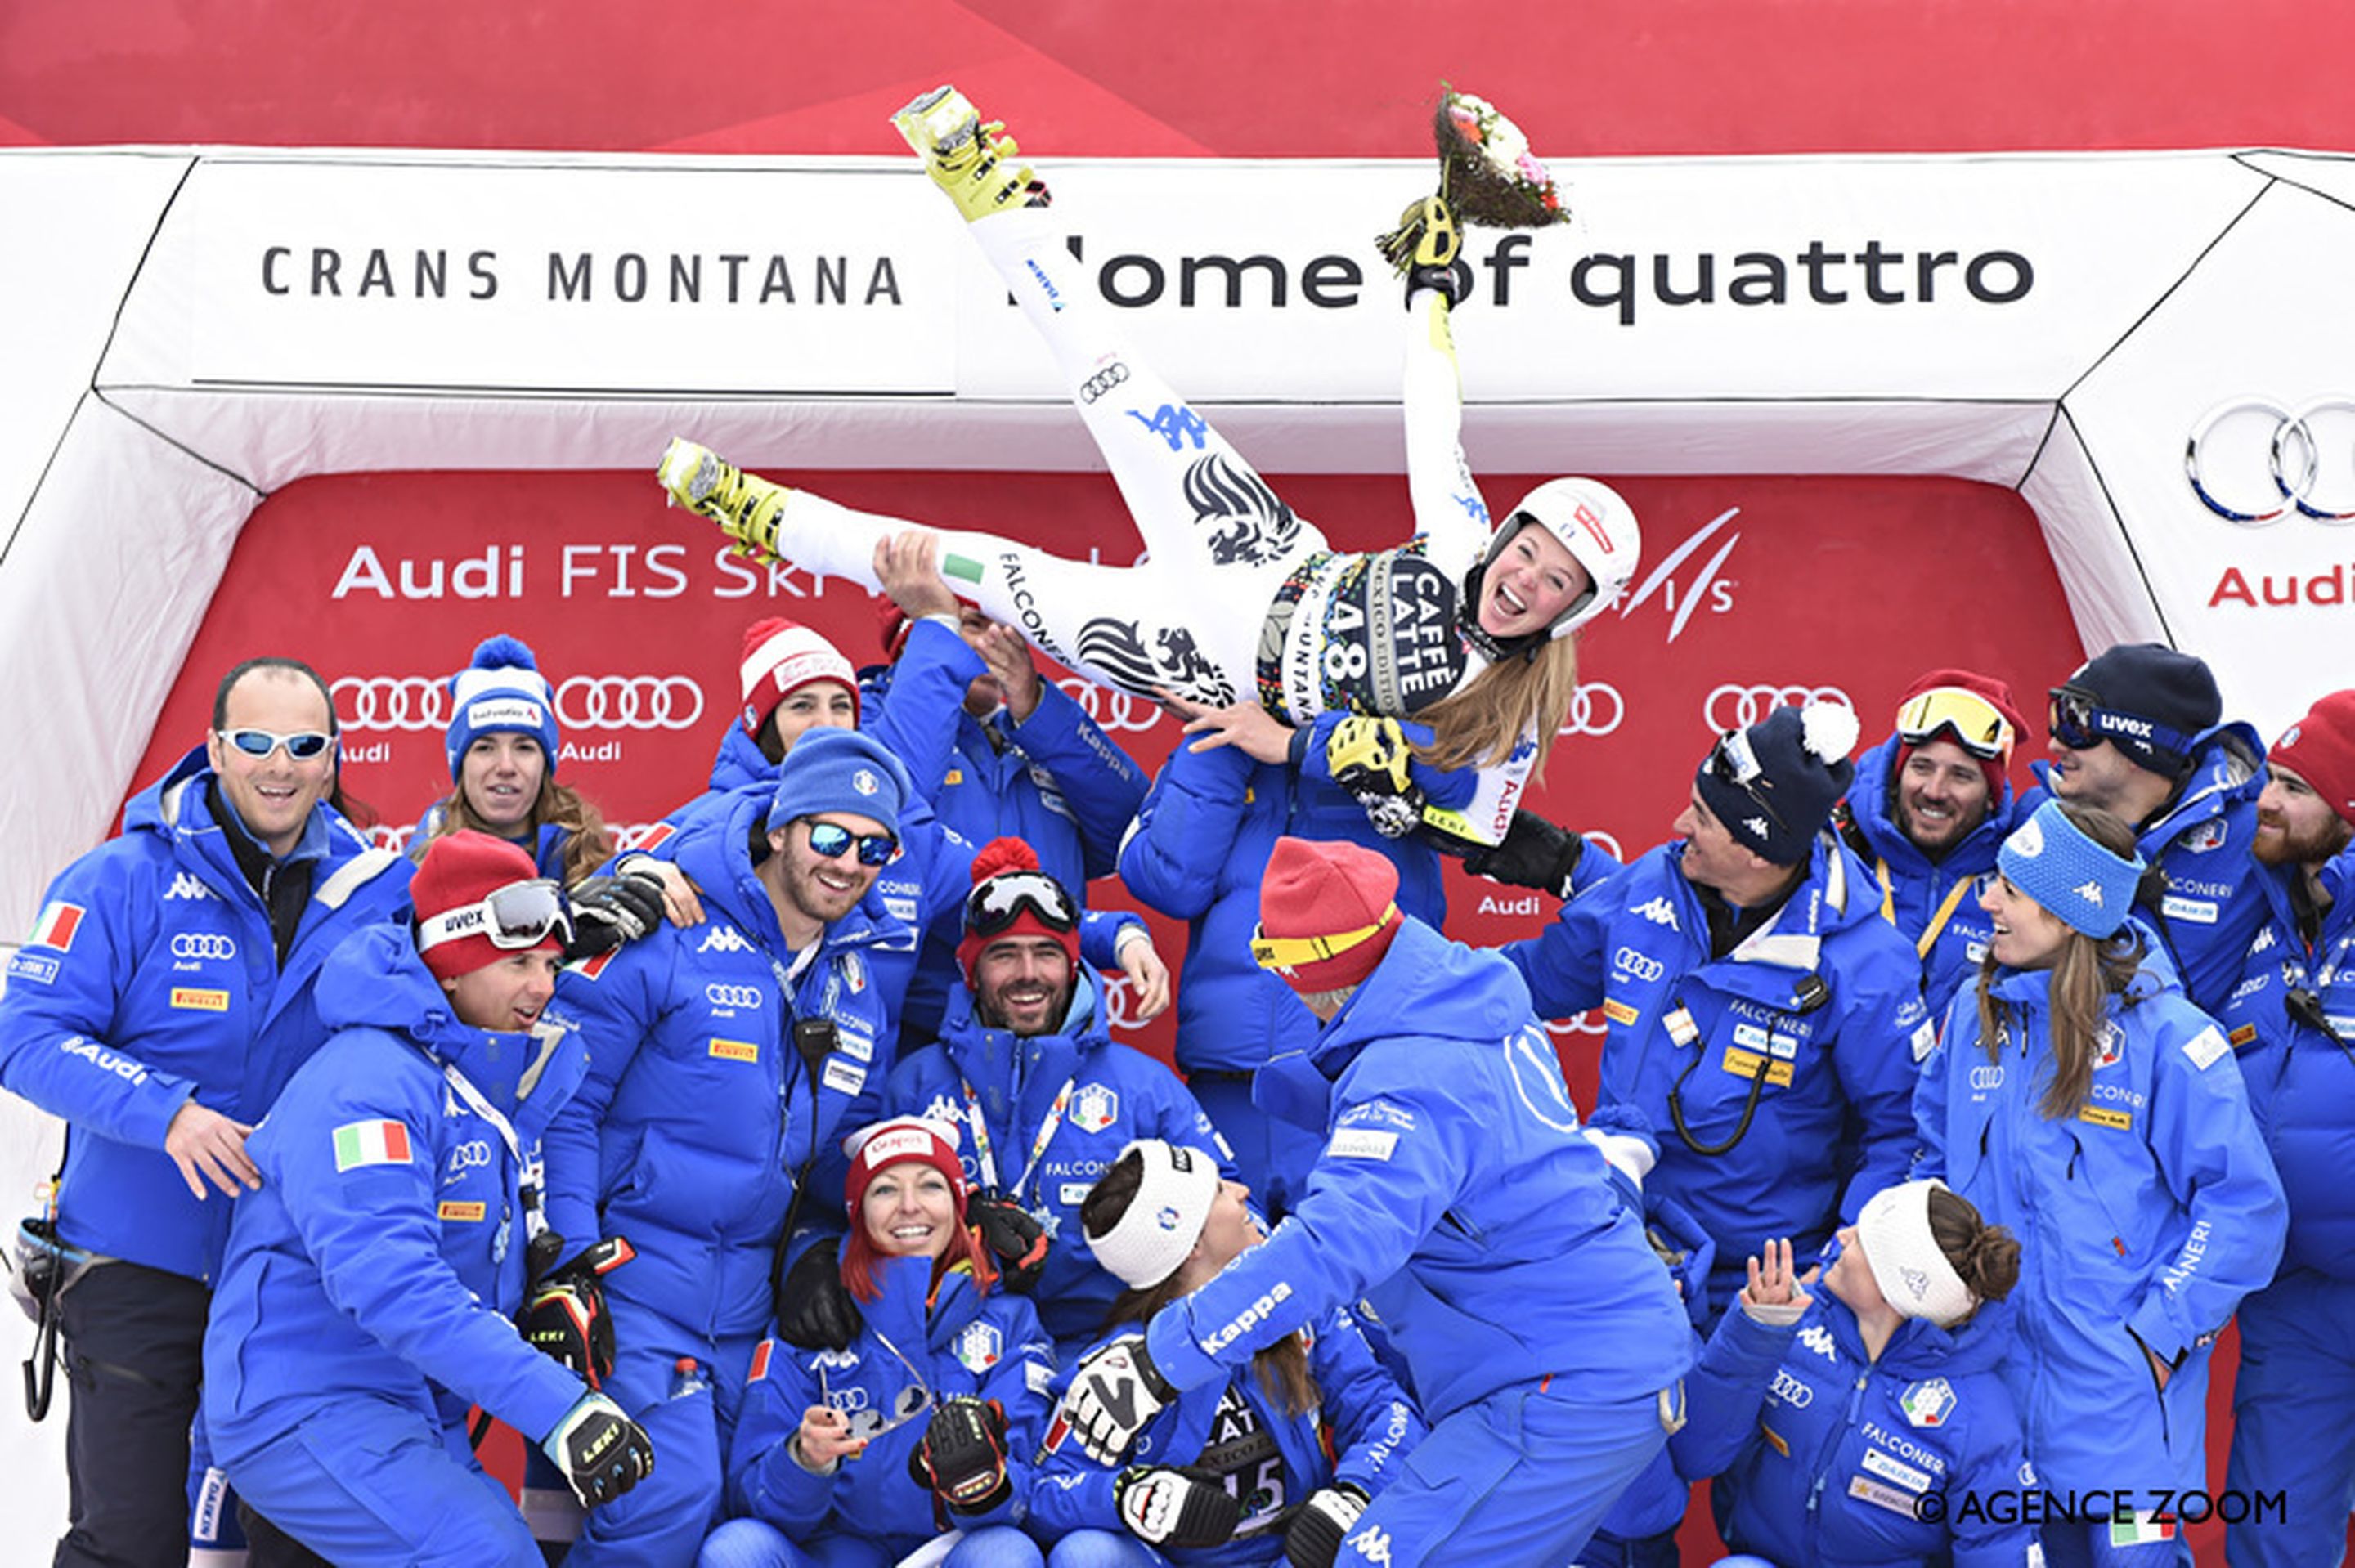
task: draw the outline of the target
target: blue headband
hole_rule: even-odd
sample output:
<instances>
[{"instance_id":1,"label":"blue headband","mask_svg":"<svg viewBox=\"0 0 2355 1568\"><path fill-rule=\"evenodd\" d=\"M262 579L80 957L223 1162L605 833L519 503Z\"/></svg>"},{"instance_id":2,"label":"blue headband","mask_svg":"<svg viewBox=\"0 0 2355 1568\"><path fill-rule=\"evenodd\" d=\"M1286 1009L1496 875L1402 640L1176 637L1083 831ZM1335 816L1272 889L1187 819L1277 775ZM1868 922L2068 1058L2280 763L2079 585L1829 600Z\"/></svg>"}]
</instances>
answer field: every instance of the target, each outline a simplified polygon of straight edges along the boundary
<instances>
[{"instance_id":1,"label":"blue headband","mask_svg":"<svg viewBox=\"0 0 2355 1568\"><path fill-rule=\"evenodd\" d=\"M1998 853L1999 869L2016 888L2071 927L2098 940L2114 935L2128 917L2146 863L2138 854L2130 861L2120 859L2084 833L2067 816L2057 800L2048 800L2003 842Z\"/></svg>"}]
</instances>

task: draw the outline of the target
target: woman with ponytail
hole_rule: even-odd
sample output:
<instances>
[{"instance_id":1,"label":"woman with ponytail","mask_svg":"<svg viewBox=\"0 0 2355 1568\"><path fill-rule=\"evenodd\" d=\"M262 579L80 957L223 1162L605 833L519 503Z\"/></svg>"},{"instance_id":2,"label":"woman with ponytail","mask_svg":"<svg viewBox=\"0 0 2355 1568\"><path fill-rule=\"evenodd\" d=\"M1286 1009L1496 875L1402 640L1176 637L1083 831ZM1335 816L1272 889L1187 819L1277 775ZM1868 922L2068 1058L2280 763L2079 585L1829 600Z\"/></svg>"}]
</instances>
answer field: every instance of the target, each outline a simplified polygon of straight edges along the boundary
<instances>
[{"instance_id":1,"label":"woman with ponytail","mask_svg":"<svg viewBox=\"0 0 2355 1568\"><path fill-rule=\"evenodd\" d=\"M1349 1525L1426 1429L1412 1402L1377 1361L1350 1316L1337 1309L1308 1329L1262 1349L1226 1382L1188 1389L1152 1420L1135 1445L1136 1462L1114 1473L1089 1459L1078 1440L1051 1428L1033 1489L1033 1526L1043 1537L1059 1534L1050 1568L1148 1568L1170 1563L1329 1568ZM1087 1195L1081 1218L1096 1260L1128 1286L1112 1308L1106 1330L1131 1333L1167 1304L1188 1295L1264 1238L1242 1183L1223 1180L1200 1151L1151 1139L1132 1142ZM1321 1427L1329 1425L1334 1457L1328 1457Z\"/></svg>"},{"instance_id":2,"label":"woman with ponytail","mask_svg":"<svg viewBox=\"0 0 2355 1568\"><path fill-rule=\"evenodd\" d=\"M1976 1208L1935 1181L1914 1181L1881 1190L1836 1237L1824 1266L1795 1280L1789 1242L1773 1241L1748 1263L1748 1284L1719 1325L1688 1387L1689 1423L1670 1443L1681 1474L1727 1477L1731 1502L1721 1529L1730 1546L1787 1568L1835 1563L1844 1568L2018 1568L2032 1561L2033 1530L1997 1500L2030 1487L2017 1409L1995 1366L2011 1342L2011 1321L2002 1301L2019 1277L2020 1247L2009 1230L1986 1224Z\"/></svg>"},{"instance_id":3,"label":"woman with ponytail","mask_svg":"<svg viewBox=\"0 0 2355 1568\"><path fill-rule=\"evenodd\" d=\"M1923 1151L1915 1174L1938 1176L2025 1242L2016 1337L2001 1369L2016 1397L2040 1481L2056 1495L2099 1493L2105 1505L2042 1524L2041 1543L2050 1564L2190 1563L2163 1495L2202 1489L2209 1351L2243 1296L2272 1277L2286 1221L2280 1182L2252 1118L2236 1060L2223 1032L2144 959L2144 942L2127 917L2145 866L2126 823L2101 810L2048 800L2001 846L1998 874L1980 898L1994 930L1976 991L1958 994L1916 1090L1915 1114Z\"/></svg>"}]
</instances>

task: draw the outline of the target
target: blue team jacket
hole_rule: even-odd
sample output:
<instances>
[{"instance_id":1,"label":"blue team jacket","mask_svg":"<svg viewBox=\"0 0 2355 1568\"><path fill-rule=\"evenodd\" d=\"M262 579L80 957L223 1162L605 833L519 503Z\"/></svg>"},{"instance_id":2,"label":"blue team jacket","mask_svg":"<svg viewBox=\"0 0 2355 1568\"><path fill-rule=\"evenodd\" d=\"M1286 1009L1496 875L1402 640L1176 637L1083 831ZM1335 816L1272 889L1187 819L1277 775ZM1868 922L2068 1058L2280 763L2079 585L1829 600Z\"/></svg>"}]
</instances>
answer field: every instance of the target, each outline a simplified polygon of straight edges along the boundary
<instances>
[{"instance_id":1,"label":"blue team jacket","mask_svg":"<svg viewBox=\"0 0 2355 1568\"><path fill-rule=\"evenodd\" d=\"M1853 1311L1821 1287L1798 1323L1776 1329L1753 1322L1737 1308L1725 1313L1688 1385L1688 1425L1670 1441L1679 1468L1697 1476L1726 1475L1732 1507L1723 1529L1729 1545L1785 1565L1838 1564L1842 1568L2026 1568L2041 1563L2033 1525L2020 1523L2019 1494L2034 1486L2012 1397L1995 1370L2011 1333L2004 1303L1989 1303L1953 1331L1918 1319L1902 1322L1875 1361L1869 1360Z\"/></svg>"},{"instance_id":2,"label":"blue team jacket","mask_svg":"<svg viewBox=\"0 0 2355 1568\"><path fill-rule=\"evenodd\" d=\"M1551 1377L1553 1388L1579 1400L1611 1401L1646 1396L1673 1383L1692 1362L1692 1331L1666 1272L1580 1126L1550 1039L1531 1017L1527 991L1509 966L1408 917L1376 970L1322 1031L1313 1054L1280 1058L1260 1073L1254 1097L1263 1107L1330 1131L1302 1202L1268 1238L1201 1288L1155 1316L1146 1334L1152 1359L1177 1388L1220 1382L1255 1350L1337 1305L1364 1299L1410 1370L1423 1413L1435 1422L1497 1392Z\"/></svg>"},{"instance_id":3,"label":"blue team jacket","mask_svg":"<svg viewBox=\"0 0 2355 1568\"><path fill-rule=\"evenodd\" d=\"M2302 938L2290 901L2289 869L2260 868L2260 888L2268 912L2246 955L2243 977L2217 1015L2236 1052L2248 1097L2284 1187L2290 1214L2282 1267L2310 1269L2339 1279L2355 1278L2355 848L2326 863L2319 876L2333 898L2311 949ZM2336 1038L2290 1017L2284 1003L2292 987L2313 990Z\"/></svg>"},{"instance_id":4,"label":"blue team jacket","mask_svg":"<svg viewBox=\"0 0 2355 1568\"><path fill-rule=\"evenodd\" d=\"M1918 952L1934 918L1952 897L1952 906L1922 960L1923 991L1930 1017L1942 1017L1954 994L1975 977L1992 934L1991 920L1978 906L1977 892L1996 868L1998 850L2020 819L2009 780L1990 801L1987 817L1934 863L1904 834L1891 816L1891 783L1902 740L1894 736L1858 759L1846 805L1882 895L1882 912Z\"/></svg>"},{"instance_id":5,"label":"blue team jacket","mask_svg":"<svg viewBox=\"0 0 2355 1568\"><path fill-rule=\"evenodd\" d=\"M1813 1250L1871 1193L1902 1179L1913 1145L1910 1112L1916 1063L1928 1054L1936 1031L1919 995L1919 963L1912 948L1880 914L1877 883L1860 861L1828 832L1817 835L1805 877L1775 916L1721 959L1711 959L1705 911L1681 868L1683 842L1661 846L1575 897L1542 934L1500 949L1528 980L1540 1017L1570 1016L1601 1005L1608 1027L1601 1058L1600 1107L1638 1111L1655 1129L1661 1155L1646 1185L1688 1208L1718 1244L1710 1297L1719 1308L1742 1283L1743 1262L1767 1237L1790 1236L1803 1254ZM1678 1044L1668 1022L1680 1003L1698 1033L1693 1044ZM1677 1129L1670 1092L1677 1091L1691 1142ZM1811 977L1828 991L1817 1006L1806 1006ZM1862 1129L1860 1153L1847 1147L1851 1118ZM1691 1146L1728 1143L1725 1152L1703 1155Z\"/></svg>"},{"instance_id":6,"label":"blue team jacket","mask_svg":"<svg viewBox=\"0 0 2355 1568\"><path fill-rule=\"evenodd\" d=\"M2012 1014L1998 1061L1986 1055L1973 993L1960 995L1921 1077L1914 1107L1923 1153L1913 1174L1941 1176L1990 1223L2011 1227L2021 1244L2021 1278L2013 1294L2015 1344L2004 1365L2039 1471L2062 1488L2197 1488L2204 1473L2202 1437L2208 1349L2243 1294L2268 1282L2279 1257L2286 1221L2281 1186L2250 1110L2238 1065L2221 1029L2175 991L2138 976L2130 1007L2113 997L2087 1104L2077 1116L2047 1120L2038 1105L2052 1073L2048 971L1999 971L1993 991ZM2144 1346L2176 1366L2162 1393L2144 1353Z\"/></svg>"},{"instance_id":7,"label":"blue team jacket","mask_svg":"<svg viewBox=\"0 0 2355 1568\"><path fill-rule=\"evenodd\" d=\"M1132 1139L1157 1139L1213 1152L1223 1175L1235 1176L1232 1154L1184 1084L1158 1061L1110 1040L1095 976L1081 971L1069 1016L1054 1033L1020 1038L978 1022L966 987L955 986L939 1044L910 1054L892 1073L886 1097L886 1115L922 1114L961 1128L960 1160L969 1181L986 1190L972 1126L976 1105L986 1129L998 1188L1039 1217L1051 1237L1048 1259L1031 1298L1047 1330L1060 1344L1094 1336L1123 1284L1094 1261L1078 1212L1090 1189ZM1038 1137L1066 1084L1071 1092L1052 1137L1031 1160Z\"/></svg>"},{"instance_id":8,"label":"blue team jacket","mask_svg":"<svg viewBox=\"0 0 2355 1568\"><path fill-rule=\"evenodd\" d=\"M839 1216L843 1200L841 1136L878 1118L892 1047L870 956L879 930L862 906L827 927L813 959L783 988L779 969L793 962L746 846L767 809L767 790L757 788L719 799L727 808L697 813L669 848L698 885L710 919L687 930L667 926L561 975L549 1015L581 1033L589 1058L581 1090L555 1119L547 1138L550 1222L573 1252L603 1235L625 1235L640 1255L607 1278L607 1287L715 1339L762 1333L770 1320L772 1258L805 1168L811 1171L804 1216ZM793 1024L799 1018L832 1022L834 1047L813 1066L795 1049Z\"/></svg>"},{"instance_id":9,"label":"blue team jacket","mask_svg":"<svg viewBox=\"0 0 2355 1568\"><path fill-rule=\"evenodd\" d=\"M282 969L266 910L236 863L226 834L242 830L215 821L206 795L213 775L199 747L127 806L123 833L72 863L50 885L32 938L12 958L0 1003L0 1085L69 1122L58 1222L64 1239L94 1252L209 1282L218 1268L234 1206L217 1192L197 1202L162 1147L169 1122L189 1098L245 1123L259 1123L292 1075L325 1038L313 991L322 963L345 937L406 906L411 863L369 842L331 808L317 807L293 857L312 859L312 893Z\"/></svg>"},{"instance_id":10,"label":"blue team jacket","mask_svg":"<svg viewBox=\"0 0 2355 1568\"><path fill-rule=\"evenodd\" d=\"M1316 1490L1345 1481L1375 1497L1428 1430L1412 1401L1376 1359L1350 1314L1337 1308L1301 1328L1320 1404L1298 1415L1287 1414L1248 1364L1234 1368L1226 1378L1188 1388L1143 1429L1128 1462L1184 1467L1211 1460L1205 1449L1233 1438L1219 1431L1220 1408L1231 1395L1244 1404L1274 1448L1247 1474L1227 1473L1226 1483L1241 1506L1243 1532L1219 1549L1164 1552L1173 1562L1231 1564L1278 1563L1284 1561L1282 1511L1300 1506ZM1031 1491L1031 1514L1040 1532L1050 1537L1082 1528L1124 1533L1114 1490L1117 1471L1093 1463L1078 1442L1065 1441L1040 1456Z\"/></svg>"},{"instance_id":11,"label":"blue team jacket","mask_svg":"<svg viewBox=\"0 0 2355 1568\"><path fill-rule=\"evenodd\" d=\"M861 1306L866 1328L845 1351L805 1351L771 1337L756 1350L727 1460L727 1496L731 1514L762 1520L798 1542L847 1534L887 1547L894 1562L936 1533L933 1496L911 1478L908 1462L927 1431L924 1414L875 1436L862 1453L824 1476L805 1470L787 1449L808 1407L830 1404L858 1430L889 1422L902 1401L913 1407L928 1389L934 1402L961 1393L1000 1402L1007 1419L1007 1457L1012 1489L1007 1500L982 1515L947 1516L952 1528L1020 1523L1028 1506L1029 1460L1044 1431L1055 1361L1029 1303L1020 1297L978 1293L969 1274L947 1274L926 1304L931 1259L888 1259L876 1269L882 1298Z\"/></svg>"},{"instance_id":12,"label":"blue team jacket","mask_svg":"<svg viewBox=\"0 0 2355 1568\"><path fill-rule=\"evenodd\" d=\"M320 1013L334 1035L294 1076L247 1147L264 1178L261 1189L241 1197L205 1342L204 1413L215 1452L231 1464L317 1413L362 1396L405 1405L436 1426L455 1429L475 1403L531 1439L546 1436L585 1391L579 1377L522 1340L512 1320L527 1290L524 1171L551 1116L579 1085L583 1065L579 1041L553 1027L530 1034L480 1031L457 1020L401 924L385 923L354 936L339 948L318 983ZM446 1065L511 1123L516 1150L451 1082Z\"/></svg>"}]
</instances>

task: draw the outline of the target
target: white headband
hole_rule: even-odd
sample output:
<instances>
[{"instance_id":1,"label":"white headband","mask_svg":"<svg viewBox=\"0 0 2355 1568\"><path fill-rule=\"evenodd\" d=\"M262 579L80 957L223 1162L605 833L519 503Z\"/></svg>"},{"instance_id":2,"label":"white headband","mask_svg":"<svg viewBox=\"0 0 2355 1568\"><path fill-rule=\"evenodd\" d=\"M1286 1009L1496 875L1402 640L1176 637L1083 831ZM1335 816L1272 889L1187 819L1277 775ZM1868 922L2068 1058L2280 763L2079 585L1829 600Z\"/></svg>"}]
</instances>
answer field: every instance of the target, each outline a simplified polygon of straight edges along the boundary
<instances>
[{"instance_id":1,"label":"white headband","mask_svg":"<svg viewBox=\"0 0 2355 1568\"><path fill-rule=\"evenodd\" d=\"M1178 1268L1198 1241L1220 1188L1220 1171L1202 1150L1176 1147L1157 1139L1132 1141L1122 1152L1140 1154L1144 1171L1138 1191L1119 1221L1104 1235L1087 1234L1088 1244L1097 1262L1133 1288L1147 1288L1164 1281Z\"/></svg>"},{"instance_id":2,"label":"white headband","mask_svg":"<svg viewBox=\"0 0 2355 1568\"><path fill-rule=\"evenodd\" d=\"M1857 1239L1885 1301L1903 1318L1924 1319L1943 1328L1951 1328L1969 1317L1978 1304L1938 1245L1930 1227L1928 1209L1931 1192L1948 1190L1935 1178L1902 1183L1881 1191L1864 1204L1856 1224Z\"/></svg>"}]
</instances>

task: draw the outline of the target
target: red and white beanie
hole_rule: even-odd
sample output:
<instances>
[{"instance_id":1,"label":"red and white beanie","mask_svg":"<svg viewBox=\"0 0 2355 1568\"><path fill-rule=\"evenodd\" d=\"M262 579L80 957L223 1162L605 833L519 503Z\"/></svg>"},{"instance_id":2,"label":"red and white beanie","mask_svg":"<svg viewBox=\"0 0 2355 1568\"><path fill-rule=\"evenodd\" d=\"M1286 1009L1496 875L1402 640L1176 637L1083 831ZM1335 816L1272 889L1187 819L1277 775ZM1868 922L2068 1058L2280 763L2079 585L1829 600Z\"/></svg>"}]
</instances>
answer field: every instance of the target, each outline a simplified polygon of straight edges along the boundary
<instances>
[{"instance_id":1,"label":"red and white beanie","mask_svg":"<svg viewBox=\"0 0 2355 1568\"><path fill-rule=\"evenodd\" d=\"M747 628L740 663L741 718L747 734L757 737L762 725L786 695L805 685L822 681L835 681L850 692L856 712L859 698L855 669L832 643L812 629L784 618L766 618Z\"/></svg>"},{"instance_id":2,"label":"red and white beanie","mask_svg":"<svg viewBox=\"0 0 2355 1568\"><path fill-rule=\"evenodd\" d=\"M958 1213L963 1213L967 1186L959 1154L960 1135L954 1123L907 1115L877 1122L857 1130L843 1141L844 1151L851 1158L845 1183L847 1209L856 1225L867 1189L874 1178L888 1167L913 1160L939 1171L949 1181Z\"/></svg>"},{"instance_id":3,"label":"red and white beanie","mask_svg":"<svg viewBox=\"0 0 2355 1568\"><path fill-rule=\"evenodd\" d=\"M528 853L512 842L467 829L433 839L410 885L415 915L421 925L439 916L476 905L502 887L539 878L539 871ZM472 934L442 939L420 953L428 969L439 980L453 980L524 950L562 952L564 944L561 931L555 930L531 949L500 948L486 935Z\"/></svg>"}]
</instances>

